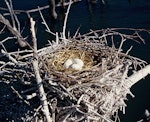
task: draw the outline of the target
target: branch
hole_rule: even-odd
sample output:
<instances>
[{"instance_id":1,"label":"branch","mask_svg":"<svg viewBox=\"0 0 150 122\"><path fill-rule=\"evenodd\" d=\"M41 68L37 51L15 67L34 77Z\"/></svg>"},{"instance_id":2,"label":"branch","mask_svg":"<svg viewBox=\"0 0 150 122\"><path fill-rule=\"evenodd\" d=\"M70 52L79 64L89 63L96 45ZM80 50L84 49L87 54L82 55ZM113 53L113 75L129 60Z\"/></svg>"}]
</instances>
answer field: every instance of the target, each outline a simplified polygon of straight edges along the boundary
<instances>
[{"instance_id":1,"label":"branch","mask_svg":"<svg viewBox=\"0 0 150 122\"><path fill-rule=\"evenodd\" d=\"M8 56L9 60L11 60L14 64L18 64L18 61L14 58L8 53L3 50L1 50L2 54L4 54L7 58Z\"/></svg>"},{"instance_id":2,"label":"branch","mask_svg":"<svg viewBox=\"0 0 150 122\"><path fill-rule=\"evenodd\" d=\"M70 1L70 3L67 9L67 10L64 22L63 31L63 38L66 39L65 33L66 31L66 27L68 16L70 8L72 3L71 0Z\"/></svg>"},{"instance_id":3,"label":"branch","mask_svg":"<svg viewBox=\"0 0 150 122\"><path fill-rule=\"evenodd\" d=\"M36 12L38 12L40 8L40 11L47 9L49 9L50 6L48 5L45 6L43 6L38 8L27 10L14 10L15 15L16 14L20 14L23 13L28 14ZM5 11L9 11L9 9L1 7L0 6L0 10ZM70 2L66 2L62 5L67 6L71 3ZM72 2L72 3L81 2L81 0L75 0L73 1ZM57 6L55 7L58 7L63 6L61 5L63 4L59 3L55 5ZM5 15L10 15L10 13L5 13Z\"/></svg>"},{"instance_id":4,"label":"branch","mask_svg":"<svg viewBox=\"0 0 150 122\"><path fill-rule=\"evenodd\" d=\"M126 88L131 88L132 86L143 78L147 76L149 73L150 75L150 64L148 65L134 74L132 75L127 79L126 78L125 84L124 84Z\"/></svg>"},{"instance_id":5,"label":"branch","mask_svg":"<svg viewBox=\"0 0 150 122\"><path fill-rule=\"evenodd\" d=\"M44 24L47 30L45 30L55 36L56 34L55 33L51 31L46 22L41 11L39 7L38 7L41 18L43 22L41 23Z\"/></svg>"},{"instance_id":6,"label":"branch","mask_svg":"<svg viewBox=\"0 0 150 122\"><path fill-rule=\"evenodd\" d=\"M33 18L30 18L31 27L31 31L33 40L34 56L35 60L33 62L33 66L36 79L36 81L38 85L38 88L41 104L42 102L43 112L45 115L47 122L52 122L52 118L50 116L48 105L47 99L45 93L42 82L42 80L40 76L38 64L38 60L37 49L37 44L35 30L34 25L35 27L35 21L33 21Z\"/></svg>"},{"instance_id":7,"label":"branch","mask_svg":"<svg viewBox=\"0 0 150 122\"><path fill-rule=\"evenodd\" d=\"M0 22L7 26L7 28L13 35L17 37L19 45L19 46L23 47L27 46L27 42L26 41L22 36L19 31L15 28L13 28L9 21L10 20L7 20L4 16L3 17L1 13L0 15Z\"/></svg>"}]
</instances>

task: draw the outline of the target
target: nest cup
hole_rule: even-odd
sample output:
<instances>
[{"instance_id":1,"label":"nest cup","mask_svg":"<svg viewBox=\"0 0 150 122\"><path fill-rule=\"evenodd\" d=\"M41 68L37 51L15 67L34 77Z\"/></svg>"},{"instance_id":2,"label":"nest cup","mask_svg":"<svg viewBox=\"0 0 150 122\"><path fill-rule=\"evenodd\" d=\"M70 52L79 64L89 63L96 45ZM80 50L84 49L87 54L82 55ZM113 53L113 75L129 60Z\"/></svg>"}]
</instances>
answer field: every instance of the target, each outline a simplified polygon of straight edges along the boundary
<instances>
[{"instance_id":1,"label":"nest cup","mask_svg":"<svg viewBox=\"0 0 150 122\"><path fill-rule=\"evenodd\" d=\"M43 61L44 61L40 66L42 69L44 66L44 71L47 71L50 76L48 77L52 77L58 80L59 79L65 86L67 85L63 83L65 82L66 84L66 81L70 83L66 86L70 86L72 84L81 82L80 78L81 80L82 78L83 82L87 82L89 77L93 77L95 73L93 72L96 72L91 70L94 70L96 68L97 64L101 62L100 56L101 58L101 52L100 50L96 52L94 51L95 49L93 46L91 49L91 46L86 46L85 43L80 42L76 41L75 43L70 43L65 46L66 45L57 45L57 48L56 48L52 50L50 49L47 51L41 56ZM64 63L69 59L73 59L71 58L76 58L82 60L84 64L84 65L81 70L75 70L71 68L66 69L64 66ZM67 75L72 76L75 78L68 77L69 76ZM76 79L78 79L77 82L75 77L79 77ZM88 78L85 77L88 75Z\"/></svg>"},{"instance_id":2,"label":"nest cup","mask_svg":"<svg viewBox=\"0 0 150 122\"><path fill-rule=\"evenodd\" d=\"M58 52L55 53L53 58L51 58L47 60L48 66L50 68L52 68L57 71L62 72L69 73L69 74L77 71L75 70L70 68L66 69L64 66L64 63L69 59L78 58L76 59L81 59L83 61L84 65L82 70L87 70L91 68L94 64L94 59L92 53L86 51L73 49L65 49L63 50L62 50Z\"/></svg>"}]
</instances>

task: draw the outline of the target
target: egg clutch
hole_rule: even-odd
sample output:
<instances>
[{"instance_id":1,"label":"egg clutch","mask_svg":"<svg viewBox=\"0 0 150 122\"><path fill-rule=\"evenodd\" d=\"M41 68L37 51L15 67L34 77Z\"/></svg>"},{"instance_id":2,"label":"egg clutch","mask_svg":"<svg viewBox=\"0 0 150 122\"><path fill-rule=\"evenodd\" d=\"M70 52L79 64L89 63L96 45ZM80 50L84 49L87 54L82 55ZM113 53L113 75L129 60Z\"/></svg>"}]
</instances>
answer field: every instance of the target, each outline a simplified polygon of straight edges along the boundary
<instances>
[{"instance_id":1,"label":"egg clutch","mask_svg":"<svg viewBox=\"0 0 150 122\"><path fill-rule=\"evenodd\" d=\"M53 69L60 72L71 73L79 71L86 70L90 69L95 63L94 61L94 57L93 57L91 52L86 51L82 50L70 49L64 49L66 50L61 50L57 52L50 58L46 59L47 63L48 62L47 64L50 69Z\"/></svg>"},{"instance_id":2,"label":"egg clutch","mask_svg":"<svg viewBox=\"0 0 150 122\"><path fill-rule=\"evenodd\" d=\"M64 64L64 67L67 69L71 68L75 70L82 70L82 69L84 65L83 61L81 59L75 58L70 58L72 59L68 59Z\"/></svg>"}]
</instances>

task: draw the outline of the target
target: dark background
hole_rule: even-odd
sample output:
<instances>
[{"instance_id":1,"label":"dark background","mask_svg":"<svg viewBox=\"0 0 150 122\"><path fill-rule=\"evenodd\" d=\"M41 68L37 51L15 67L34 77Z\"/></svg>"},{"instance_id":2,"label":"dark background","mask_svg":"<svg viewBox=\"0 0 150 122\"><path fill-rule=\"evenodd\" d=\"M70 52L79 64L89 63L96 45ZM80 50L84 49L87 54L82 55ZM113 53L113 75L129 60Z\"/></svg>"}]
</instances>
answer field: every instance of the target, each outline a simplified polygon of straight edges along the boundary
<instances>
[{"instance_id":1,"label":"dark background","mask_svg":"<svg viewBox=\"0 0 150 122\"><path fill-rule=\"evenodd\" d=\"M82 0L82 2L79 2L73 5L72 6L69 15L67 27L67 31L71 31L70 32L72 36L80 25L80 33L82 34L88 32L90 28L91 29L96 30L94 29L117 28L123 28L121 27L130 28L139 28L150 29L150 0L107 0L107 4L104 6L101 5L99 1L96 5L91 5L89 6L86 1L87 0ZM120 112L121 122L135 122L141 119L144 112L146 108L150 110L150 76L147 76L146 78L140 81L131 88L132 93L135 95L135 98L131 98L131 96L128 96L128 101L125 102L127 103L126 114L124 115L123 116ZM146 44L135 44L133 49L131 52L132 55L140 58L150 63L150 36L145 34L144 39L145 37ZM26 10L30 9L37 8L37 6L43 6L48 4L47 0L13 0L14 9L19 9ZM47 40L53 39L53 36L52 36L44 31L45 27L41 25L41 21L40 17L38 13L37 13L32 14L37 23L37 27L38 43L39 48L45 46L43 45L47 44ZM50 27L54 32L58 31L62 31L63 21L64 14L61 9L57 8L58 15L58 19L54 22L49 16L49 11L45 11L43 12L44 16ZM28 29L28 19L26 15L23 14L19 15L19 16L22 26L24 26ZM5 5L4 0L0 0L0 7L5 7ZM12 45L7 48L11 49L14 49L15 45ZM4 39L4 35L0 35L0 40Z\"/></svg>"}]
</instances>

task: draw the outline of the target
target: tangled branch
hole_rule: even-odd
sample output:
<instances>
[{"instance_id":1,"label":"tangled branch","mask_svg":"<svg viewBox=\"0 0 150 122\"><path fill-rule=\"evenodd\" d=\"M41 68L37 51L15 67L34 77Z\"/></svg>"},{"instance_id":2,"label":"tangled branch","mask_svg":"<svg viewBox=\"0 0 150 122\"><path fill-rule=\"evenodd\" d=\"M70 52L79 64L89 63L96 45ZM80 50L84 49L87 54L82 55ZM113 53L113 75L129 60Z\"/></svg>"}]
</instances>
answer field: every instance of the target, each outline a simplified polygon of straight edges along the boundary
<instances>
[{"instance_id":1,"label":"tangled branch","mask_svg":"<svg viewBox=\"0 0 150 122\"><path fill-rule=\"evenodd\" d=\"M21 108L16 109L13 105L12 108L15 112L20 114L12 115L12 112L4 113L8 110L3 105L3 99L5 102L6 97L2 95L2 102L0 102L0 108L2 105L2 112L0 109L1 118L9 118L10 120L37 121L59 122L66 121L68 122L73 121L94 122L92 121L107 122L119 122L118 111L122 111L125 115L125 109L126 105L125 101L127 98L127 93L134 97L134 95L130 92L130 88L137 82L149 74L150 66L147 62L136 57L130 55L130 52L133 46L126 50L122 49L128 39L140 43L145 41L140 34L140 32L149 33L149 30L140 29L118 28L111 28L99 30L92 30L88 33L82 35L78 32L72 37L66 37L66 27L69 8L68 8L62 34L53 33L56 37L55 41L51 42L50 45L40 49L37 49L37 40L35 32L35 20L34 22L31 16L30 20L31 26L30 30L32 34L33 47L29 45L30 49L20 50L22 51L8 52L5 48L5 44L4 42L15 37L9 37L1 41L2 48L0 56L0 82L11 88L12 94L9 90L9 96L16 99L15 105L19 104ZM24 40L20 33L19 24L15 25L17 20L16 15L12 12L12 17L15 22L13 25L0 14L0 21L5 24L16 37L20 40L20 39ZM66 68L64 65L68 59L81 59L83 67L79 70L73 69L70 65ZM51 32L46 23L39 8L38 9L44 24L49 32ZM125 31L130 30L130 35ZM9 5L11 12L12 5ZM132 72L136 70L136 73ZM71 6L71 1L69 6Z\"/></svg>"}]
</instances>

